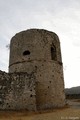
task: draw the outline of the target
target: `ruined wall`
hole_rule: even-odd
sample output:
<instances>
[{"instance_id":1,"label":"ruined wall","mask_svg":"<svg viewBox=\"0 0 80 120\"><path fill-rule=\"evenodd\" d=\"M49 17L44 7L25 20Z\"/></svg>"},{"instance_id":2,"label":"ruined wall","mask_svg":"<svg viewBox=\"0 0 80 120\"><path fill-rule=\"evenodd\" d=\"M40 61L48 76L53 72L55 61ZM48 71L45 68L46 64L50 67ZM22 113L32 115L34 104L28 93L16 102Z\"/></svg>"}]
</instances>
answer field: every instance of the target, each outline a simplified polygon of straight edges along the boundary
<instances>
[{"instance_id":1,"label":"ruined wall","mask_svg":"<svg viewBox=\"0 0 80 120\"><path fill-rule=\"evenodd\" d=\"M36 110L36 101L35 94L36 96L35 89L35 78L34 73L30 74L24 73L19 73L15 74L17 73L10 74L0 71L0 109L3 110L1 109L6 110L6 109L10 110L8 109L17 110L23 109L30 110Z\"/></svg>"}]
</instances>

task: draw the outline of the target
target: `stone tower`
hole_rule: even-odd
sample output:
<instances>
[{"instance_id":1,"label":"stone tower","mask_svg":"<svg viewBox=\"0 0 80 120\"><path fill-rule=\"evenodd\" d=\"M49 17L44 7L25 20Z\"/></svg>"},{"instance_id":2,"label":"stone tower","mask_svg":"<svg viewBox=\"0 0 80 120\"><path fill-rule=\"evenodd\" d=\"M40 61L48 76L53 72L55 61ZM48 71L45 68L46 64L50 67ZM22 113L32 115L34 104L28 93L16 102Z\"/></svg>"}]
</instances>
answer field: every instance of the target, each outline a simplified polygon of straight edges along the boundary
<instances>
[{"instance_id":1,"label":"stone tower","mask_svg":"<svg viewBox=\"0 0 80 120\"><path fill-rule=\"evenodd\" d=\"M36 101L36 105L37 109L44 109L58 107L64 106L65 102L64 88L63 71L63 66L61 58L60 42L58 36L54 33L46 30L40 29L29 29L31 30L24 31L17 34L12 38L10 46L10 54L9 69L9 73L27 73L28 75L32 75L34 76L35 86L35 90L36 96L35 94ZM29 80L30 82L30 78L28 78Z\"/></svg>"}]
</instances>

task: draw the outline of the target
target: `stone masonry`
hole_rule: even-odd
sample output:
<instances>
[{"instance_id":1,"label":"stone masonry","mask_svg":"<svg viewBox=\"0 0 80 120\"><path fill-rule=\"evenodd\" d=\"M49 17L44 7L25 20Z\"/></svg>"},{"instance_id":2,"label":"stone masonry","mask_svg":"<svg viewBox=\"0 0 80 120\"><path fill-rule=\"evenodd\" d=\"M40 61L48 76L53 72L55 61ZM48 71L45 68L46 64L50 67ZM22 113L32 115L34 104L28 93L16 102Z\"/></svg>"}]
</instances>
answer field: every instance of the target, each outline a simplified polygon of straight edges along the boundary
<instances>
[{"instance_id":1,"label":"stone masonry","mask_svg":"<svg viewBox=\"0 0 80 120\"><path fill-rule=\"evenodd\" d=\"M4 110L8 110L6 109L11 110L9 109L16 110L22 110L20 109L25 110L23 109L28 110L36 110L36 99L35 94L36 96L35 89L35 78L33 74L21 73L19 73L15 74L17 73L8 74L4 72L0 71L0 109Z\"/></svg>"},{"instance_id":2,"label":"stone masonry","mask_svg":"<svg viewBox=\"0 0 80 120\"><path fill-rule=\"evenodd\" d=\"M49 109L57 107L61 107L65 105L64 83L63 74L63 66L61 57L60 42L58 36L54 33L46 30L40 29L31 29L19 33L14 36L11 40L10 47L10 54L9 69L9 73L6 73L1 71L0 74L0 109L6 109L19 110L21 109L32 110Z\"/></svg>"}]
</instances>

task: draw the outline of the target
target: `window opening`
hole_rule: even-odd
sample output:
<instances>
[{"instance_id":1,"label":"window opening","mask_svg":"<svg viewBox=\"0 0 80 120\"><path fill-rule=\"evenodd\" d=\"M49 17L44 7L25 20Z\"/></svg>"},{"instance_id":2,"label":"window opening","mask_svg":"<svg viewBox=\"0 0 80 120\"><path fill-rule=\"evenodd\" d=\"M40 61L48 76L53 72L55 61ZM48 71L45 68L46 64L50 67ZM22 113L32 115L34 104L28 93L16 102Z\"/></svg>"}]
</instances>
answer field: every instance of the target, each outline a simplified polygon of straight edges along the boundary
<instances>
[{"instance_id":1,"label":"window opening","mask_svg":"<svg viewBox=\"0 0 80 120\"><path fill-rule=\"evenodd\" d=\"M28 50L24 51L23 54L24 56L29 55L30 55L30 51Z\"/></svg>"},{"instance_id":2,"label":"window opening","mask_svg":"<svg viewBox=\"0 0 80 120\"><path fill-rule=\"evenodd\" d=\"M51 47L51 59L53 60L57 60L56 51L56 49L54 45L52 46Z\"/></svg>"}]
</instances>

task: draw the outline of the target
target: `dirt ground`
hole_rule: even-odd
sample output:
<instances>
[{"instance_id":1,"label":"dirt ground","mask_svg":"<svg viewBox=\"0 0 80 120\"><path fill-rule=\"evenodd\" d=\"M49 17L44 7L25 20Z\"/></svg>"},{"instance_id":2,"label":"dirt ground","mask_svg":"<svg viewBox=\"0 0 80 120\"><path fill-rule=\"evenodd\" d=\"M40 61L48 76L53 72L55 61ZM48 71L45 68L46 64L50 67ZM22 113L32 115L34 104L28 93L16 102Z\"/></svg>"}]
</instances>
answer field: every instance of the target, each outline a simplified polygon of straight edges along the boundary
<instances>
[{"instance_id":1,"label":"dirt ground","mask_svg":"<svg viewBox=\"0 0 80 120\"><path fill-rule=\"evenodd\" d=\"M59 109L48 110L46 111L34 112L20 111L0 111L0 120L80 120L80 100L68 100L67 102L69 105L67 107Z\"/></svg>"}]
</instances>

